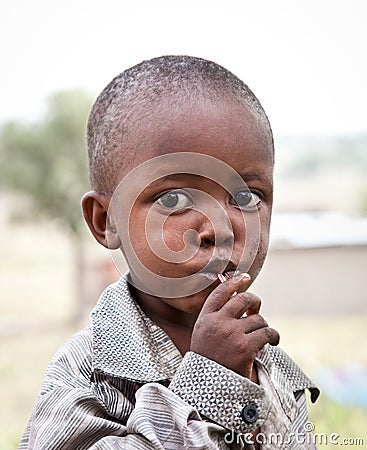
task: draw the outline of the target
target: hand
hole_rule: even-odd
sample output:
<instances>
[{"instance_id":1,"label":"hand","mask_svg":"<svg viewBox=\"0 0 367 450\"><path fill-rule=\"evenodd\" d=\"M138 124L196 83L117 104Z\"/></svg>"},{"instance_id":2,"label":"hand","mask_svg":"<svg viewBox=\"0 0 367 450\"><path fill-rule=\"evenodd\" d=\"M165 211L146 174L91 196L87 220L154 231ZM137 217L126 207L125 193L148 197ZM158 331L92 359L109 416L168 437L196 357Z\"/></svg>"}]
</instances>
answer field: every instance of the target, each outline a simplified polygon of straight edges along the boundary
<instances>
[{"instance_id":1,"label":"hand","mask_svg":"<svg viewBox=\"0 0 367 450\"><path fill-rule=\"evenodd\" d=\"M259 313L261 302L260 298L252 293L242 292L232 296L235 292L245 288L250 282L250 277L234 282L230 279L219 285L207 298L195 324L192 335L190 350L217 362L245 377L250 379L255 358L257 354L266 344L277 345L279 341L279 335L277 331L269 327L266 321ZM241 316L246 312L246 317Z\"/></svg>"}]
</instances>

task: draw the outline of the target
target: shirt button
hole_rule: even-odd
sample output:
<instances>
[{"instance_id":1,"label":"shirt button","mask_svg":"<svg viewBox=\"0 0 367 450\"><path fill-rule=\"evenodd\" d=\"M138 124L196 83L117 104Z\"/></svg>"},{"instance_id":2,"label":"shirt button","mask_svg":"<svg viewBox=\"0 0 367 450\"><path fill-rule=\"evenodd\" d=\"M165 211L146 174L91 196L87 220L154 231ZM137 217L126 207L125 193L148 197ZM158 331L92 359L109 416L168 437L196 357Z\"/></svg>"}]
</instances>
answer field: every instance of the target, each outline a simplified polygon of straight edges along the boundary
<instances>
[{"instance_id":1,"label":"shirt button","mask_svg":"<svg viewBox=\"0 0 367 450\"><path fill-rule=\"evenodd\" d=\"M249 404L244 407L241 412L241 416L244 421L249 424L251 424L255 422L259 417L258 409L256 405L254 404Z\"/></svg>"}]
</instances>

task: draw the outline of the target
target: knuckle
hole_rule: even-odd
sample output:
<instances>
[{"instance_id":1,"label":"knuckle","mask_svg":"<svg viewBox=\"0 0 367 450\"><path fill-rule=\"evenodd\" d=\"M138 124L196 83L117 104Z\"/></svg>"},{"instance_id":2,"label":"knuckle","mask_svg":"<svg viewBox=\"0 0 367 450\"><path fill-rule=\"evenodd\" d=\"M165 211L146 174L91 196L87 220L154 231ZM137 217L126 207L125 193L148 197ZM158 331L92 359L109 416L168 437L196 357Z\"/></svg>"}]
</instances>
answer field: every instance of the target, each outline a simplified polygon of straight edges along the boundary
<instances>
[{"instance_id":1,"label":"knuckle","mask_svg":"<svg viewBox=\"0 0 367 450\"><path fill-rule=\"evenodd\" d=\"M212 292L218 293L220 296L224 294L228 291L229 291L231 287L231 283L227 282L225 282L218 285L218 287Z\"/></svg>"},{"instance_id":2,"label":"knuckle","mask_svg":"<svg viewBox=\"0 0 367 450\"><path fill-rule=\"evenodd\" d=\"M214 311L218 311L221 307L223 304L223 300L224 298L228 299L228 286L225 286L226 283L222 283L224 284L219 285L210 295L207 300L206 308L203 310Z\"/></svg>"},{"instance_id":3,"label":"knuckle","mask_svg":"<svg viewBox=\"0 0 367 450\"><path fill-rule=\"evenodd\" d=\"M268 342L273 345L278 345L280 338L280 336L278 332L274 329L267 326L267 327L264 328L265 335L267 339Z\"/></svg>"},{"instance_id":4,"label":"knuckle","mask_svg":"<svg viewBox=\"0 0 367 450\"><path fill-rule=\"evenodd\" d=\"M264 328L264 319L258 314L253 314L249 316L248 315L248 320L252 321L251 322L251 324L254 328L255 329Z\"/></svg>"},{"instance_id":5,"label":"knuckle","mask_svg":"<svg viewBox=\"0 0 367 450\"><path fill-rule=\"evenodd\" d=\"M232 334L232 330L231 328L227 326L228 327L223 327L221 330L221 337L225 339L226 341Z\"/></svg>"},{"instance_id":6,"label":"knuckle","mask_svg":"<svg viewBox=\"0 0 367 450\"><path fill-rule=\"evenodd\" d=\"M259 305L261 305L262 301L260 297L257 295L253 293L247 293L250 298L252 302L253 303Z\"/></svg>"},{"instance_id":7,"label":"knuckle","mask_svg":"<svg viewBox=\"0 0 367 450\"><path fill-rule=\"evenodd\" d=\"M278 332L276 330L272 329L273 333L273 343L274 345L278 345L280 340L280 336Z\"/></svg>"},{"instance_id":8,"label":"knuckle","mask_svg":"<svg viewBox=\"0 0 367 450\"><path fill-rule=\"evenodd\" d=\"M248 304L249 310L254 311L252 312L257 312L260 310L261 304L261 299L257 295L250 293L246 293Z\"/></svg>"},{"instance_id":9,"label":"knuckle","mask_svg":"<svg viewBox=\"0 0 367 450\"><path fill-rule=\"evenodd\" d=\"M249 298L250 294L246 292L241 292L243 293L238 293L235 298L236 298L236 300L242 303L242 304L246 302L247 303L251 302Z\"/></svg>"},{"instance_id":10,"label":"knuckle","mask_svg":"<svg viewBox=\"0 0 367 450\"><path fill-rule=\"evenodd\" d=\"M212 333L216 335L217 335L219 331L220 332L222 331L221 328L220 324L219 324L216 322L215 322L211 324L210 329Z\"/></svg>"},{"instance_id":11,"label":"knuckle","mask_svg":"<svg viewBox=\"0 0 367 450\"><path fill-rule=\"evenodd\" d=\"M263 328L264 332L265 335L268 340L271 340L273 336L273 331L275 330L273 330L267 326Z\"/></svg>"},{"instance_id":12,"label":"knuckle","mask_svg":"<svg viewBox=\"0 0 367 450\"><path fill-rule=\"evenodd\" d=\"M249 344L247 340L245 339L243 339L238 343L237 348L238 346L238 350L241 355L245 355L249 350Z\"/></svg>"},{"instance_id":13,"label":"knuckle","mask_svg":"<svg viewBox=\"0 0 367 450\"><path fill-rule=\"evenodd\" d=\"M221 296L219 293L213 291L213 293L209 296L204 305L202 312L202 314L207 314L212 311L214 311L218 309Z\"/></svg>"},{"instance_id":14,"label":"knuckle","mask_svg":"<svg viewBox=\"0 0 367 450\"><path fill-rule=\"evenodd\" d=\"M194 329L195 333L199 333L200 334L210 327L210 322L211 322L209 318L205 317L205 320L203 317L199 317L196 322L195 325Z\"/></svg>"},{"instance_id":15,"label":"knuckle","mask_svg":"<svg viewBox=\"0 0 367 450\"><path fill-rule=\"evenodd\" d=\"M268 327L268 324L264 317L260 315L258 315L260 321L262 325L262 327Z\"/></svg>"}]
</instances>

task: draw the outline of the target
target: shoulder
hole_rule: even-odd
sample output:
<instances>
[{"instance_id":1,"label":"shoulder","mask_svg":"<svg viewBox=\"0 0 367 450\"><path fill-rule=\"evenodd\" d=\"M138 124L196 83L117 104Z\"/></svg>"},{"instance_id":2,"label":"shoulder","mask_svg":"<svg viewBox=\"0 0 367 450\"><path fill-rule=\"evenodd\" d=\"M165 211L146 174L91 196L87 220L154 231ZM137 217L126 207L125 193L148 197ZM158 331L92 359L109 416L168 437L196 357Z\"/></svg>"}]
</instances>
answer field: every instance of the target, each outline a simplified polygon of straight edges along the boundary
<instances>
[{"instance_id":1,"label":"shoulder","mask_svg":"<svg viewBox=\"0 0 367 450\"><path fill-rule=\"evenodd\" d=\"M92 334L89 326L67 340L58 350L50 363L46 372L41 393L45 393L58 386L79 387L89 385L92 373Z\"/></svg>"},{"instance_id":2,"label":"shoulder","mask_svg":"<svg viewBox=\"0 0 367 450\"><path fill-rule=\"evenodd\" d=\"M303 391L307 389L311 392L311 401L314 403L317 399L319 397L320 391L316 385L312 381L296 363L283 349L278 346L273 346L267 345L267 351L271 361L279 372L286 378L294 393L295 392Z\"/></svg>"}]
</instances>

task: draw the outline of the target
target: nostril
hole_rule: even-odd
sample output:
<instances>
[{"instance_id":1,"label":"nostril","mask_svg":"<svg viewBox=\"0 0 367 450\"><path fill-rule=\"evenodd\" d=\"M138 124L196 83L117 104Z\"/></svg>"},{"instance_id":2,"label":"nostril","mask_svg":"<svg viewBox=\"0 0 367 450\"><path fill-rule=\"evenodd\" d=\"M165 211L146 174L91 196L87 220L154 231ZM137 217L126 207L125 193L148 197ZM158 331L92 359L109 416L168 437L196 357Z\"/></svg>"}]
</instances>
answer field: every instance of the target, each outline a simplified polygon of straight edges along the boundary
<instances>
[{"instance_id":1,"label":"nostril","mask_svg":"<svg viewBox=\"0 0 367 450\"><path fill-rule=\"evenodd\" d=\"M232 246L234 241L234 234L231 222L226 218L221 217L216 219L218 220L205 221L199 233L201 245L203 247L211 247L228 246Z\"/></svg>"},{"instance_id":2,"label":"nostril","mask_svg":"<svg viewBox=\"0 0 367 450\"><path fill-rule=\"evenodd\" d=\"M207 248L211 247L215 245L215 240L208 238L203 238L201 242L201 247L206 248Z\"/></svg>"},{"instance_id":3,"label":"nostril","mask_svg":"<svg viewBox=\"0 0 367 450\"><path fill-rule=\"evenodd\" d=\"M201 247L205 248L214 247L214 246L219 247L228 246L232 246L234 241L234 236L233 234L229 234L225 236L224 235L220 235L212 238L213 237L203 237L201 240Z\"/></svg>"}]
</instances>

